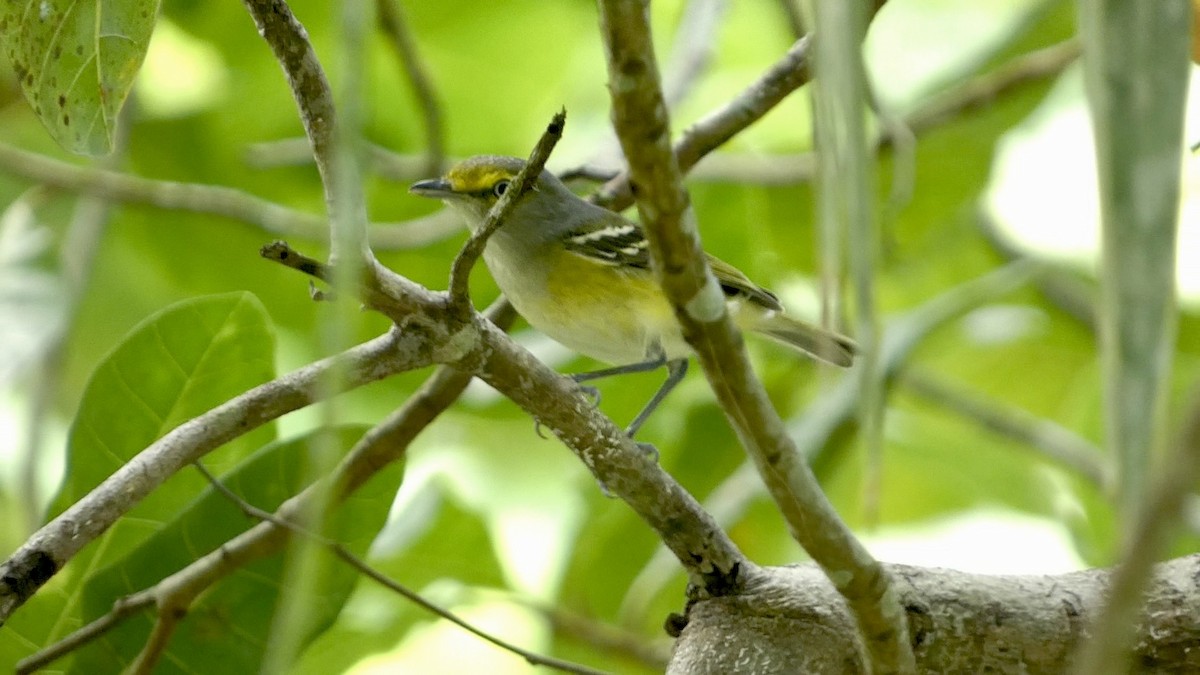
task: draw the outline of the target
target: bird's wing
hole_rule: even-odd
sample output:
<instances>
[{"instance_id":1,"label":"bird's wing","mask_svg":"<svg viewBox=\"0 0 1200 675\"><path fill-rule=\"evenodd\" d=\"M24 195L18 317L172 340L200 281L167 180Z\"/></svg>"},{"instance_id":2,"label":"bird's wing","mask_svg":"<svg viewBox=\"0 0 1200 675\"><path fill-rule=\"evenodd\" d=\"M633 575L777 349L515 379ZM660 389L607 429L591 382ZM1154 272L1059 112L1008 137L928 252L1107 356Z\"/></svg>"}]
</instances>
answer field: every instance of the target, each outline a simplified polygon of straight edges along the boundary
<instances>
[{"instance_id":1,"label":"bird's wing","mask_svg":"<svg viewBox=\"0 0 1200 675\"><path fill-rule=\"evenodd\" d=\"M577 255L599 262L618 267L632 267L649 270L650 261L646 238L640 226L614 214L611 218L573 230L567 234L564 240L567 250Z\"/></svg>"},{"instance_id":2,"label":"bird's wing","mask_svg":"<svg viewBox=\"0 0 1200 675\"><path fill-rule=\"evenodd\" d=\"M567 234L564 240L567 251L598 262L618 267L631 267L649 270L650 260L647 242L640 226L619 216L614 217L576 229ZM731 297L741 296L767 309L782 310L780 302L774 294L751 281L746 275L736 268L710 254L706 254L708 263L725 293Z\"/></svg>"},{"instance_id":3,"label":"bird's wing","mask_svg":"<svg viewBox=\"0 0 1200 675\"><path fill-rule=\"evenodd\" d=\"M777 297L771 292L754 283L741 271L729 264L710 254L706 254L709 265L726 294L730 296L742 296L767 309L779 311L783 309Z\"/></svg>"}]
</instances>

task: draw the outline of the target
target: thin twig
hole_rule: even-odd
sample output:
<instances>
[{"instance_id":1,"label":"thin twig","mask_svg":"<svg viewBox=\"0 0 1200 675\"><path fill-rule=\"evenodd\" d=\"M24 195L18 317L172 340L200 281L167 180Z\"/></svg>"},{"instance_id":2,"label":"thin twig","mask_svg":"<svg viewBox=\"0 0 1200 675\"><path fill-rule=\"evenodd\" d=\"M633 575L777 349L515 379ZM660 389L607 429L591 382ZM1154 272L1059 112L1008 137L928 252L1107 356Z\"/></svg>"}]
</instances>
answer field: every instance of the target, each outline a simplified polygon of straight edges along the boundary
<instances>
[{"instance_id":1,"label":"thin twig","mask_svg":"<svg viewBox=\"0 0 1200 675\"><path fill-rule=\"evenodd\" d=\"M58 659L82 647L107 633L126 619L154 605L156 598L152 588L118 599L109 612L72 633L65 638L19 661L15 667L15 675L25 675L42 669Z\"/></svg>"},{"instance_id":2,"label":"thin twig","mask_svg":"<svg viewBox=\"0 0 1200 675\"><path fill-rule=\"evenodd\" d=\"M988 429L1018 441L1035 450L1045 457L1085 479L1102 492L1107 492L1112 486L1111 479L1106 475L1102 450L1068 429L1048 420L1042 419L1018 408L995 401L984 401L977 396L956 389L927 374L919 372L908 372L902 378L902 383L913 392L935 404L946 408L972 420Z\"/></svg>"},{"instance_id":3,"label":"thin twig","mask_svg":"<svg viewBox=\"0 0 1200 675\"><path fill-rule=\"evenodd\" d=\"M1082 49L1077 39L1069 39L1050 46L1022 54L1010 60L992 71L955 86L923 103L916 111L906 117L906 125L914 132L925 131L964 111L991 103L1000 95L1022 84L1061 73L1069 65L1078 59Z\"/></svg>"},{"instance_id":4,"label":"thin twig","mask_svg":"<svg viewBox=\"0 0 1200 675\"><path fill-rule=\"evenodd\" d=\"M338 131L332 93L324 72L308 39L306 30L294 16L285 0L243 0L260 33L270 47L283 69L298 110L301 122L310 141L317 167L322 179L327 209L334 225L331 229L331 259L336 260L351 256L360 261L367 270L373 269L366 236L367 221L360 183L351 163L339 161L337 143L347 141Z\"/></svg>"},{"instance_id":5,"label":"thin twig","mask_svg":"<svg viewBox=\"0 0 1200 675\"><path fill-rule=\"evenodd\" d=\"M437 175L441 172L429 173L428 154L398 153L373 142L364 142L363 147L370 171L389 180L408 183L418 179ZM293 166L305 166L313 164L311 145L306 138L297 137L254 143L248 146L245 155L246 162L255 168L266 169ZM443 161L451 160L444 157Z\"/></svg>"},{"instance_id":6,"label":"thin twig","mask_svg":"<svg viewBox=\"0 0 1200 675\"><path fill-rule=\"evenodd\" d=\"M445 163L444 137L445 133L440 103L433 83L426 71L397 0L377 0L377 10L380 27L386 36L412 88L423 116L426 138L426 149L422 168L426 176L440 175Z\"/></svg>"},{"instance_id":7,"label":"thin twig","mask_svg":"<svg viewBox=\"0 0 1200 675\"><path fill-rule=\"evenodd\" d=\"M380 572L344 547L341 543L308 529L297 523L252 505L227 487L197 461L194 465L216 490L245 513L249 517L270 523L293 534L299 535L325 548L360 573L429 612L456 625L488 642L523 658L530 664L550 667L560 671L588 675L601 675L605 672L529 651L486 632L467 622L451 612L425 599L418 594Z\"/></svg>"},{"instance_id":8,"label":"thin twig","mask_svg":"<svg viewBox=\"0 0 1200 675\"><path fill-rule=\"evenodd\" d=\"M1105 496L1112 497L1114 484L1104 457L1102 449L1059 424L1035 416L1019 408L993 400L986 400L974 394L958 391L928 375L917 372L907 372L902 379L904 384L920 396L974 421L992 431L1020 442L1046 458L1088 481ZM1192 494L1185 496L1180 516L1184 526L1194 533L1200 534L1200 498ZM1038 279L1044 288L1047 275Z\"/></svg>"},{"instance_id":9,"label":"thin twig","mask_svg":"<svg viewBox=\"0 0 1200 675\"><path fill-rule=\"evenodd\" d=\"M215 215L255 225L268 233L317 241L326 240L330 234L326 217L289 208L237 189L222 186L148 179L115 171L74 165L0 143L0 173L19 176L51 187L78 192L114 202L143 203L170 210L181 210ZM372 223L370 241L373 247L383 250L418 248L446 238L462 230L460 222L451 213L440 213L399 223Z\"/></svg>"},{"instance_id":10,"label":"thin twig","mask_svg":"<svg viewBox=\"0 0 1200 675\"><path fill-rule=\"evenodd\" d=\"M277 262L285 266L326 282L331 281L333 274L328 264L300 253L293 249L285 241L276 241L261 247L260 252L261 257Z\"/></svg>"},{"instance_id":11,"label":"thin twig","mask_svg":"<svg viewBox=\"0 0 1200 675\"><path fill-rule=\"evenodd\" d=\"M628 629L608 624L587 616L561 608L532 602L525 602L548 619L556 634L582 642L591 647L618 658L634 660L656 671L666 670L671 650L671 640L665 636L660 639L651 640Z\"/></svg>"},{"instance_id":12,"label":"thin twig","mask_svg":"<svg viewBox=\"0 0 1200 675\"><path fill-rule=\"evenodd\" d=\"M511 182L509 187L489 211L483 223L466 242L452 263L449 287L450 307L461 318L471 311L471 303L469 295L469 275L481 255L488 240L502 224L525 194L533 187L541 173L550 154L562 135L566 118L566 112L564 108L554 115L530 155L526 163Z\"/></svg>"},{"instance_id":13,"label":"thin twig","mask_svg":"<svg viewBox=\"0 0 1200 675\"><path fill-rule=\"evenodd\" d=\"M810 39L802 38L790 47L783 57L769 68L763 75L733 99L688 128L674 145L674 152L680 171L686 172L704 156L752 124L781 102L786 96L808 81L810 76L807 61ZM623 173L603 187L593 198L594 202L613 210L622 211L634 202L627 171Z\"/></svg>"}]
</instances>

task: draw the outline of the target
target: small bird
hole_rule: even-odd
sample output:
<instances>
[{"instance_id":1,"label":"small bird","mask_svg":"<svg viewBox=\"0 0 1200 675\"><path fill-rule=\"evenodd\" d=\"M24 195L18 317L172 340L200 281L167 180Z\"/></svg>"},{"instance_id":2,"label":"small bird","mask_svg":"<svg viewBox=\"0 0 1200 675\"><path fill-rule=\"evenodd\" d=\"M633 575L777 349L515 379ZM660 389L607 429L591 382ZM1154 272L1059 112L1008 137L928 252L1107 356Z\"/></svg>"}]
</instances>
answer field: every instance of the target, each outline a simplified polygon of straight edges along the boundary
<instances>
[{"instance_id":1,"label":"small bird","mask_svg":"<svg viewBox=\"0 0 1200 675\"><path fill-rule=\"evenodd\" d=\"M692 350L685 340L670 304L653 275L647 243L642 227L618 214L580 199L549 171L542 171L530 192L526 193L486 244L482 257L502 292L533 327L571 349L615 367L571 376L578 382L625 373L648 371L667 366L668 379L625 431L632 438L657 406L684 376ZM734 267L707 253L706 260L726 295L728 310L739 327L766 336L822 361L845 367L851 365L855 347L851 339L785 315L777 296L753 282ZM409 192L421 196L440 199L463 216L471 230L475 232L526 162L518 158L488 155L471 157L453 166L444 177L414 182Z\"/></svg>"}]
</instances>

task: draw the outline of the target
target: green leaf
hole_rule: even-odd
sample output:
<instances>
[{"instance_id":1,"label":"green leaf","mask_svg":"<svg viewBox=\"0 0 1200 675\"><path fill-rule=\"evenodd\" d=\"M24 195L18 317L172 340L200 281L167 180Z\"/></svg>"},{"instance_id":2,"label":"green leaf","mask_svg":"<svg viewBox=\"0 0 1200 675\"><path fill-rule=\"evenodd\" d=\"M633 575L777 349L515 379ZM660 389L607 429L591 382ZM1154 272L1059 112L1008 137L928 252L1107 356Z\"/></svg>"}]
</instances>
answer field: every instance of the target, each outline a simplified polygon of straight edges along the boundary
<instances>
[{"instance_id":1,"label":"green leaf","mask_svg":"<svg viewBox=\"0 0 1200 675\"><path fill-rule=\"evenodd\" d=\"M504 577L482 516L439 494L435 485L429 484L422 489L421 503L414 508L413 503L399 513L400 522L413 526L417 520L422 530L415 540L402 544L399 551L387 551L386 532L372 548L372 566L398 582L427 596L431 589L487 589L504 588ZM364 655L394 649L398 636L406 635L414 626L428 623L434 615L398 597L391 591L376 584L365 584L359 586L335 624L309 646L289 672L293 675L319 675L349 671ZM419 473L415 468L410 475L414 477Z\"/></svg>"},{"instance_id":2,"label":"green leaf","mask_svg":"<svg viewBox=\"0 0 1200 675\"><path fill-rule=\"evenodd\" d=\"M172 428L274 376L274 335L264 308L251 293L239 292L183 301L164 310L138 325L99 366L87 386L69 438L66 476L49 512L61 513L135 455ZM79 589L93 570L114 563L172 519L208 485L203 478L191 471L171 478L72 560L53 582L36 595L0 632L0 664L28 654L33 648L52 642L80 625ZM275 437L274 425L265 425L211 453L205 463L218 473L226 470Z\"/></svg>"},{"instance_id":3,"label":"green leaf","mask_svg":"<svg viewBox=\"0 0 1200 675\"><path fill-rule=\"evenodd\" d=\"M280 599L284 560L277 553L240 569L211 589L190 611L175 633L155 673L258 672L273 615ZM82 590L84 617L88 621L109 612L115 599L153 585L254 525L232 501L210 488L174 520L117 563L97 573ZM284 500L303 489L308 472L305 461L316 437L325 432L319 432L266 446L220 480L250 504L272 511ZM384 523L403 473L403 465L398 463L378 473L338 509L326 534L362 556ZM152 625L153 612L145 612L130 619L76 656L72 673L119 672L140 652ZM315 629L306 639L312 640L334 621L353 588L359 574L341 561L331 560L329 577L322 578L317 590ZM335 430L338 445L348 449L367 430L366 426L349 426Z\"/></svg>"},{"instance_id":4,"label":"green leaf","mask_svg":"<svg viewBox=\"0 0 1200 675\"><path fill-rule=\"evenodd\" d=\"M77 1L51 0L1 0L0 5L0 39L30 105L58 143L72 152L93 155L108 153L112 147L117 116L145 56L158 11L158 0Z\"/></svg>"},{"instance_id":5,"label":"green leaf","mask_svg":"<svg viewBox=\"0 0 1200 675\"><path fill-rule=\"evenodd\" d=\"M59 514L170 429L274 377L274 338L265 309L251 293L238 292L182 301L147 319L133 330L96 370L86 389L69 437L67 476L51 508L51 514ZM200 477L191 477L188 489L158 490L134 511L142 517L172 516L206 485ZM233 442L207 461L217 470L224 470L275 436L269 428L264 435Z\"/></svg>"}]
</instances>

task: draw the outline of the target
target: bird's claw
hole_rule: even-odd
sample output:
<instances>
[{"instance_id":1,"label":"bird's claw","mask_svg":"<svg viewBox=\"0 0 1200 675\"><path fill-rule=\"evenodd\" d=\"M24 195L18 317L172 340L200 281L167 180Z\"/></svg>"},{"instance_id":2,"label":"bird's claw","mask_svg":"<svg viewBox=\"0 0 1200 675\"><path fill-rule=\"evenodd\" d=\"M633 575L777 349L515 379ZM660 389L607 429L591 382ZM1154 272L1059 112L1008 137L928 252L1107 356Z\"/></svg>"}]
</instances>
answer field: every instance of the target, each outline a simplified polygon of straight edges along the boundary
<instances>
[{"instance_id":1,"label":"bird's claw","mask_svg":"<svg viewBox=\"0 0 1200 675\"><path fill-rule=\"evenodd\" d=\"M587 396L592 399L593 408L598 408L601 401L601 395L600 391L597 387L579 384L580 390Z\"/></svg>"},{"instance_id":2,"label":"bird's claw","mask_svg":"<svg viewBox=\"0 0 1200 675\"><path fill-rule=\"evenodd\" d=\"M659 462L660 454L656 447L652 443L644 442L634 441L635 446L648 458L652 460L655 464Z\"/></svg>"},{"instance_id":3,"label":"bird's claw","mask_svg":"<svg viewBox=\"0 0 1200 675\"><path fill-rule=\"evenodd\" d=\"M659 460L660 454L656 447L651 443L636 441L632 442L643 455L655 463ZM609 490L607 486L603 481L598 479L597 483L600 490L603 495L608 498L616 498L617 496Z\"/></svg>"},{"instance_id":4,"label":"bird's claw","mask_svg":"<svg viewBox=\"0 0 1200 675\"><path fill-rule=\"evenodd\" d=\"M609 490L604 482L600 480L597 480L597 484L603 496L611 499L616 498L616 495Z\"/></svg>"}]
</instances>

